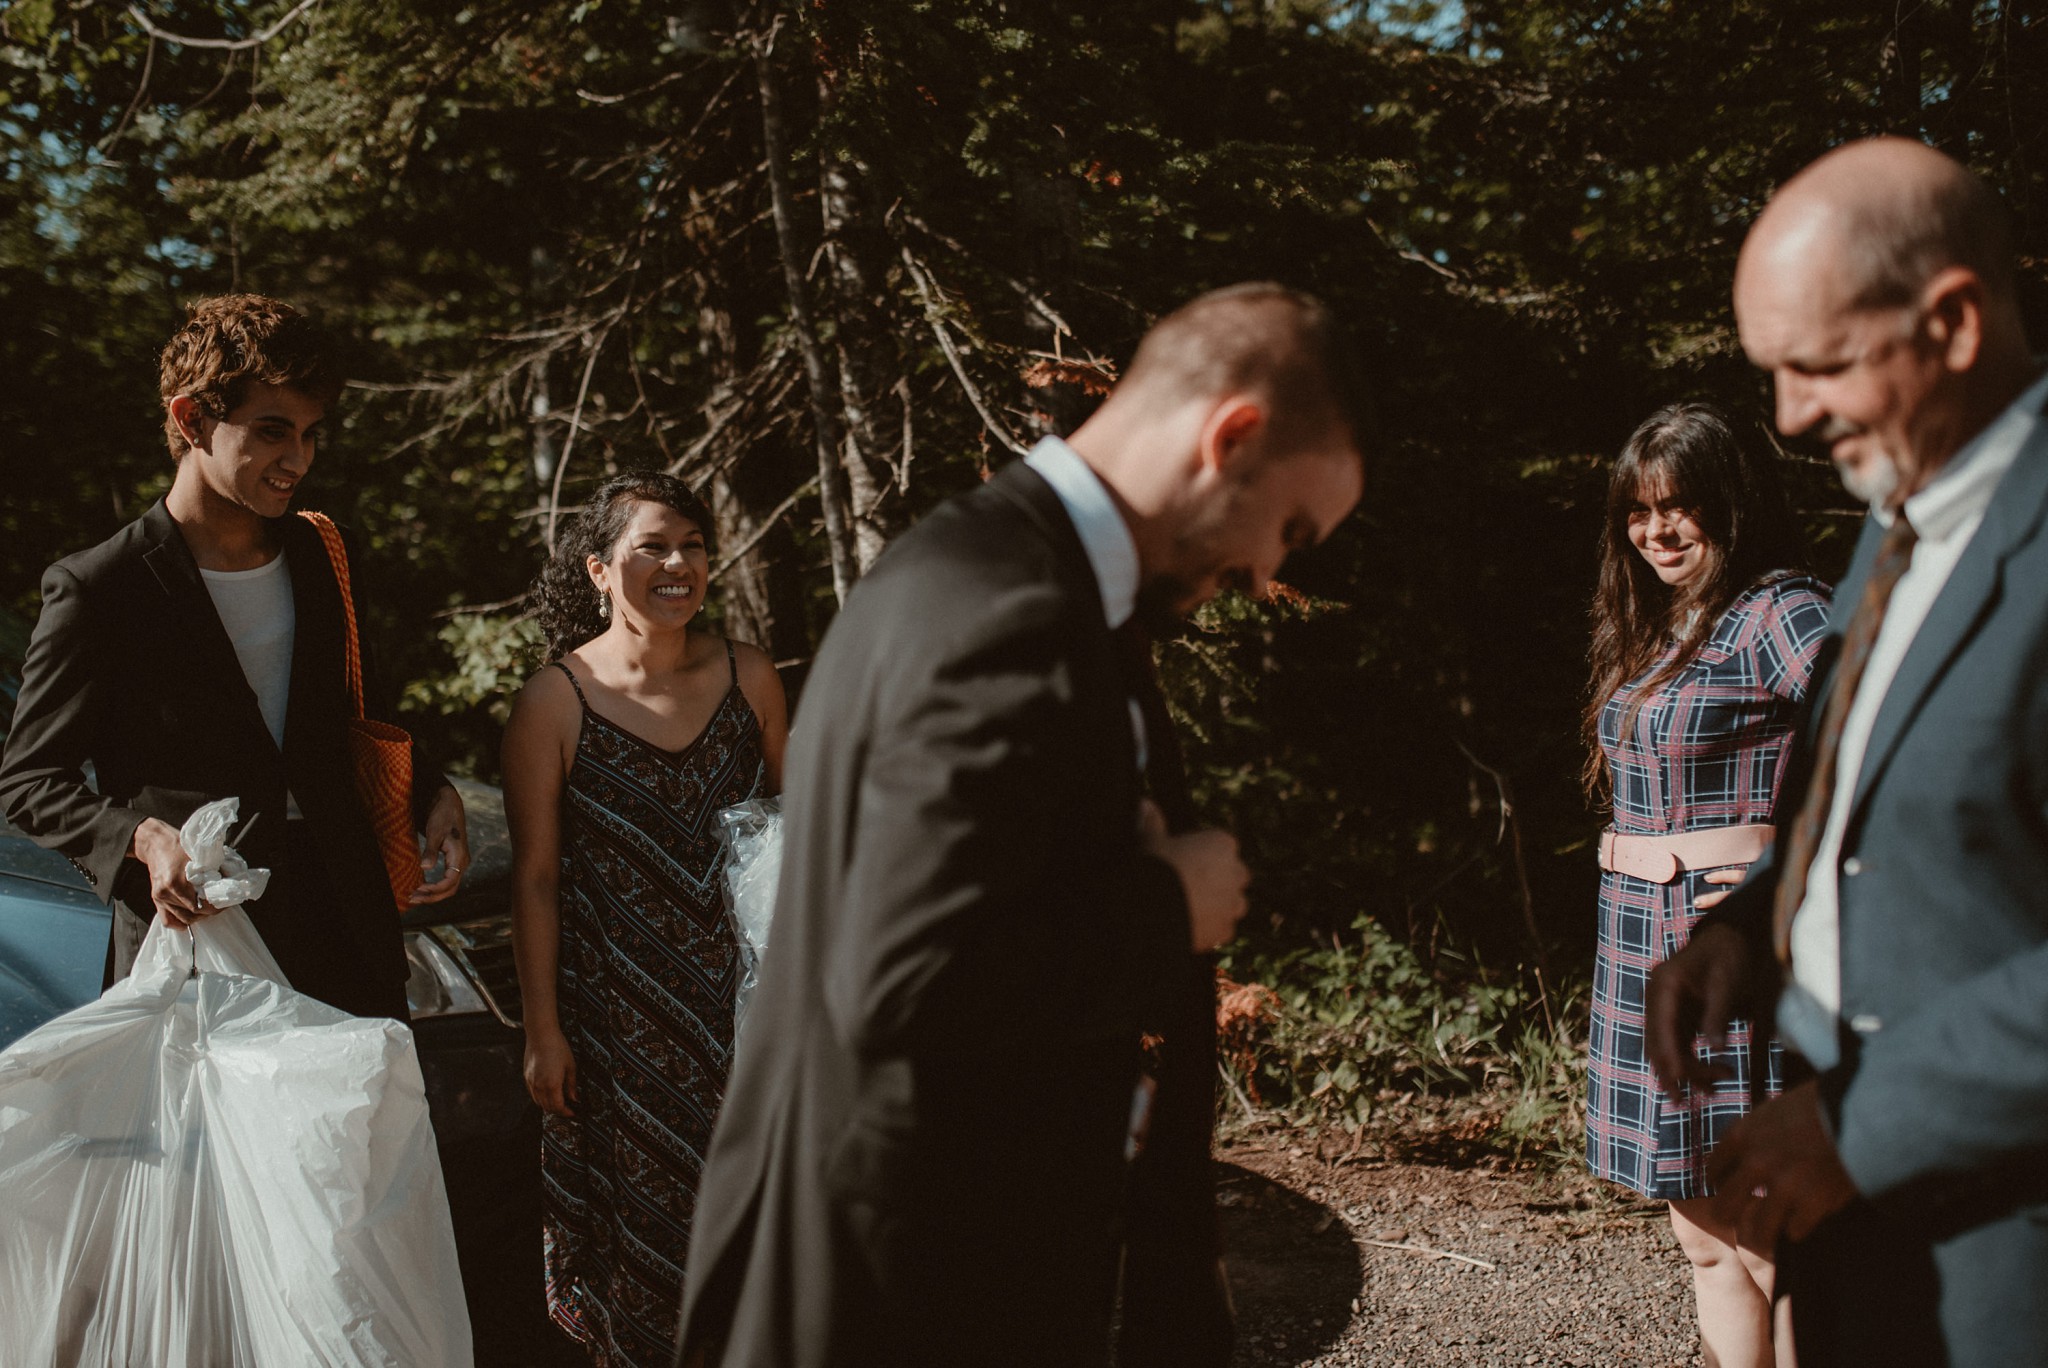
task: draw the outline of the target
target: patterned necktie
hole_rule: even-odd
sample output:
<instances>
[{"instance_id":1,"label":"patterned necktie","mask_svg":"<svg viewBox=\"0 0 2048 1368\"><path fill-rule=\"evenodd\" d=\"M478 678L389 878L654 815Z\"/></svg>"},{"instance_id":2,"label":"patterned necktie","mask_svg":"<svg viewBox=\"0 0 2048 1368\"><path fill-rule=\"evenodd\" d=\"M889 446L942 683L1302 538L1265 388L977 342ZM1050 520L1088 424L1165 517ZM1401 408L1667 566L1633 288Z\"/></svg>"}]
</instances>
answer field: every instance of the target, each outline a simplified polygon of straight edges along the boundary
<instances>
[{"instance_id":1,"label":"patterned necktie","mask_svg":"<svg viewBox=\"0 0 2048 1368\"><path fill-rule=\"evenodd\" d=\"M1840 744L1846 721L1898 581L1908 567L1918 535L1901 511L1897 515L1882 542L1845 637L1815 746L1812 775L1783 851L1773 917L1774 942L1780 965L1790 966L1791 924L1806 894L1808 874L1832 809Z\"/></svg>"}]
</instances>

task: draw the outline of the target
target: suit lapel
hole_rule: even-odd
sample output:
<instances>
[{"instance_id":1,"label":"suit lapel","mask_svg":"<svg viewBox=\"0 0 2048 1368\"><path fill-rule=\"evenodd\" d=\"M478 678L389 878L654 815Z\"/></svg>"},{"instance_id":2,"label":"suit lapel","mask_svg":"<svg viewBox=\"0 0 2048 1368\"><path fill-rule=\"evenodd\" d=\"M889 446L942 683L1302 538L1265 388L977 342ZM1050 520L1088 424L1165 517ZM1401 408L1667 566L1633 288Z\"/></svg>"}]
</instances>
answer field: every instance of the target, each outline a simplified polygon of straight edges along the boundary
<instances>
[{"instance_id":1,"label":"suit lapel","mask_svg":"<svg viewBox=\"0 0 2048 1368\"><path fill-rule=\"evenodd\" d=\"M1064 585L1094 607L1093 618L1099 623L1105 639L1110 631L1102 610L1102 591L1079 533L1060 498L1049 483L1021 459L1007 465L990 480L990 488L1021 506L1046 535L1056 552Z\"/></svg>"},{"instance_id":2,"label":"suit lapel","mask_svg":"<svg viewBox=\"0 0 2048 1368\"><path fill-rule=\"evenodd\" d=\"M1879 708L1860 771L1850 815L1853 822L1904 733L1930 691L1999 600L2006 560L2036 533L2048 495L2048 424L2037 427L1997 490L1983 520L1915 636Z\"/></svg>"},{"instance_id":3,"label":"suit lapel","mask_svg":"<svg viewBox=\"0 0 2048 1368\"><path fill-rule=\"evenodd\" d=\"M1137 740L1123 716L1130 703L1122 666L1103 609L1101 589L1081 538L1064 504L1048 482L1021 459L1010 463L993 477L988 488L1020 506L1045 535L1054 552L1064 591L1077 601L1079 612L1092 631L1088 650L1116 702L1118 720L1111 730L1124 747L1119 772L1130 774L1136 799Z\"/></svg>"},{"instance_id":4,"label":"suit lapel","mask_svg":"<svg viewBox=\"0 0 2048 1368\"><path fill-rule=\"evenodd\" d=\"M262 717L261 708L187 544L161 500L143 516L153 543L142 557L165 594L171 634L189 651L189 668L207 682L208 691L220 702L226 724L243 734L235 744L258 747L276 756L277 748Z\"/></svg>"}]
</instances>

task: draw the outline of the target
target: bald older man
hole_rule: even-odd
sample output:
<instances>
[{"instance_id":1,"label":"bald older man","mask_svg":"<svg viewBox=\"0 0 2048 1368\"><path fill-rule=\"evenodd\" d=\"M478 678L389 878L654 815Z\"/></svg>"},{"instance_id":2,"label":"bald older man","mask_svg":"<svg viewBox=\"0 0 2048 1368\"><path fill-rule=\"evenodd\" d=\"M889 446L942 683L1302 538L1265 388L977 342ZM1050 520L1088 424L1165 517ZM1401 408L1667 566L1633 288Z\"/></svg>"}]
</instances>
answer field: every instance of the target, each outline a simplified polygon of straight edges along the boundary
<instances>
[{"instance_id":1,"label":"bald older man","mask_svg":"<svg viewBox=\"0 0 2048 1368\"><path fill-rule=\"evenodd\" d=\"M1774 852L1650 981L1651 1060L1673 1089L1705 1079L1693 1038L1777 991L1779 1032L1815 1075L1751 1115L1714 1155L1718 1200L1754 1249L1782 1246L1780 1267L1801 1364L2048 1364L2048 746L2048 385L2028 351L2014 294L2013 246L1997 196L1956 163L1918 143L1881 138L1840 147L1785 184L1753 226L1737 264L1735 310L1744 351L1774 378L1778 428L1824 444L1850 492L1871 505L1802 726Z\"/></svg>"}]
</instances>

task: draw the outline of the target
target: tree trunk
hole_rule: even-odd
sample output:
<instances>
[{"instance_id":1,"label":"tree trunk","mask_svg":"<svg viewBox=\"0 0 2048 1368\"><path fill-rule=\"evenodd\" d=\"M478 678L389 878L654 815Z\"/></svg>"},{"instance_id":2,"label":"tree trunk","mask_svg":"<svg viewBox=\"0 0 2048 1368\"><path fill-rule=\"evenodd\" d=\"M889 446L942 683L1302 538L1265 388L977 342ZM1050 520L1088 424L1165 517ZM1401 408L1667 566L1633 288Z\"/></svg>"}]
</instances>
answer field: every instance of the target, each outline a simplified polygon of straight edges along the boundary
<instances>
[{"instance_id":1,"label":"tree trunk","mask_svg":"<svg viewBox=\"0 0 2048 1368\"><path fill-rule=\"evenodd\" d=\"M529 383L528 414L531 425L530 464L537 488L544 498L551 486L559 453L550 428L554 406L552 375L552 354L544 351L533 366ZM553 298L559 272L545 247L537 246L531 250L529 265L529 296L536 310Z\"/></svg>"},{"instance_id":2,"label":"tree trunk","mask_svg":"<svg viewBox=\"0 0 2048 1368\"><path fill-rule=\"evenodd\" d=\"M735 639L768 646L774 627L774 615L759 535L764 514L774 507L772 499L748 498L742 491L752 492L761 482L755 469L742 469L730 438L714 442L703 456L715 471L703 490L715 525L713 539L718 547L750 547L722 571L717 585L724 595L725 631ZM698 308L697 349L708 361L715 380L705 411L714 421L742 384L736 337L728 310L703 301Z\"/></svg>"},{"instance_id":3,"label":"tree trunk","mask_svg":"<svg viewBox=\"0 0 2048 1368\"><path fill-rule=\"evenodd\" d=\"M840 460L840 426L836 418L837 384L827 365L808 300L800 247L797 241L781 103L772 65L772 35L755 37L754 51L761 106L764 150L771 193L771 208L792 327L797 334L805 368L821 501L837 599L843 605L861 569L854 544Z\"/></svg>"},{"instance_id":4,"label":"tree trunk","mask_svg":"<svg viewBox=\"0 0 2048 1368\"><path fill-rule=\"evenodd\" d=\"M820 218L832 313L840 325L835 329L841 409L844 421L843 466L848 483L859 567L864 573L880 555L896 525L883 508L888 467L882 455L888 444L880 435L873 417L874 407L894 385L893 358L885 354L893 332L880 323L887 315L888 300L875 283L881 274L872 251L859 188L863 168L838 148L820 147ZM820 75L821 110L828 113L837 95L830 75Z\"/></svg>"}]
</instances>

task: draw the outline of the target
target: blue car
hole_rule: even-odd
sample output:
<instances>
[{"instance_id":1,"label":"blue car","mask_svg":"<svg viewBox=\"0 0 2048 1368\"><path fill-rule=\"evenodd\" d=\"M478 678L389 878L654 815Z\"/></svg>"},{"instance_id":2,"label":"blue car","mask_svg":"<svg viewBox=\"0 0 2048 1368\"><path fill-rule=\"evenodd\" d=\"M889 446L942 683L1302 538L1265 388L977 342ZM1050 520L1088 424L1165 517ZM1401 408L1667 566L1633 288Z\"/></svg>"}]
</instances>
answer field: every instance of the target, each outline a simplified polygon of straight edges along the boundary
<instances>
[{"instance_id":1,"label":"blue car","mask_svg":"<svg viewBox=\"0 0 2048 1368\"><path fill-rule=\"evenodd\" d=\"M409 967L408 1002L454 1222L480 1364L546 1367L578 1361L565 1338L547 1326L542 1288L539 1172L539 1114L525 1090L519 993L511 946L508 895L510 852L501 791L488 785L456 780L467 811L472 863L458 894L442 902L410 909L402 918ZM0 821L0 1046L100 994L112 914L69 862ZM28 632L21 620L0 610L0 744L11 722Z\"/></svg>"}]
</instances>

